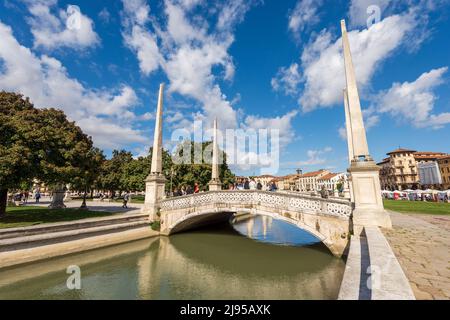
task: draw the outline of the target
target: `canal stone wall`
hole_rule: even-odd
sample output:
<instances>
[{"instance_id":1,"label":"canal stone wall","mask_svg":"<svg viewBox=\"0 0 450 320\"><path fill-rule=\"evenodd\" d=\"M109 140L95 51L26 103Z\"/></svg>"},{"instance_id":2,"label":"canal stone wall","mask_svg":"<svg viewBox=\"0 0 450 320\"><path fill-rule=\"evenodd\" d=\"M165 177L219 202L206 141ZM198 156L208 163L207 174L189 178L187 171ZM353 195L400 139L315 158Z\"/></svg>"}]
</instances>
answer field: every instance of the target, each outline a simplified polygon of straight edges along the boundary
<instances>
[{"instance_id":1,"label":"canal stone wall","mask_svg":"<svg viewBox=\"0 0 450 320\"><path fill-rule=\"evenodd\" d=\"M370 226L365 227L361 236L352 236L349 252L346 263L346 267L339 294L339 300L416 300L408 280L401 267L389 244L378 227Z\"/></svg>"},{"instance_id":2,"label":"canal stone wall","mask_svg":"<svg viewBox=\"0 0 450 320\"><path fill-rule=\"evenodd\" d=\"M323 242L335 256L341 257L348 245L351 229L351 217L352 208L349 200L333 199L323 199L318 197L251 190L243 191L214 191L162 200L160 204L161 234L168 235L202 225L228 219L233 214L239 212L267 215L277 219L283 220L311 233Z\"/></svg>"}]
</instances>

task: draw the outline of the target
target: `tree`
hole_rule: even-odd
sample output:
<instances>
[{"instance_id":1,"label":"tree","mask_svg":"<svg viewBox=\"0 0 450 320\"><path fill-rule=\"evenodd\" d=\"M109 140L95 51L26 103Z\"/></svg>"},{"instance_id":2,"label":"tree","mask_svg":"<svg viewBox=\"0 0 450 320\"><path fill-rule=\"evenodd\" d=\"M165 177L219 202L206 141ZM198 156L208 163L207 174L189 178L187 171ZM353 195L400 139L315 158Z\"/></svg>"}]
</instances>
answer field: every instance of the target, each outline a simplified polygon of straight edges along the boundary
<instances>
[{"instance_id":1,"label":"tree","mask_svg":"<svg viewBox=\"0 0 450 320\"><path fill-rule=\"evenodd\" d=\"M183 163L173 165L173 169L176 174L173 178L173 187L180 187L184 185L192 185L196 182L198 183L201 189L207 189L209 183L211 179L212 171L212 166L210 162L205 159L205 155L212 159L212 156L207 153L212 151L212 142L208 141L200 143L186 140L178 145L175 152L175 157L179 159L184 159ZM226 187L235 180L235 175L230 170L226 161L226 153L222 150L219 155L219 162L223 162L219 166L220 171L219 173L222 184ZM196 163L195 154L194 155L196 147L202 153L201 163ZM190 150L190 156L184 158L183 152L186 150Z\"/></svg>"},{"instance_id":2,"label":"tree","mask_svg":"<svg viewBox=\"0 0 450 320\"><path fill-rule=\"evenodd\" d=\"M101 176L99 179L103 189L110 191L113 197L115 195L115 191L119 190L120 193L127 188L123 183L123 179L125 167L133 160L132 154L124 150L113 150L111 159L104 162L102 166L101 172Z\"/></svg>"},{"instance_id":3,"label":"tree","mask_svg":"<svg viewBox=\"0 0 450 320\"><path fill-rule=\"evenodd\" d=\"M91 150L85 154L85 157L78 163L79 169L79 174L72 180L72 184L74 188L83 191L83 200L81 208L86 208L86 196L88 191L92 189L98 179L100 168L105 160L105 156L101 150L97 148L91 148Z\"/></svg>"},{"instance_id":4,"label":"tree","mask_svg":"<svg viewBox=\"0 0 450 320\"><path fill-rule=\"evenodd\" d=\"M35 159L31 148L28 141L24 137L24 130L20 130L21 124L24 120L26 114L34 112L33 106L27 97L25 100L21 94L9 93L2 91L0 94L0 216L5 215L8 189L15 188L32 175L32 168L35 163Z\"/></svg>"},{"instance_id":5,"label":"tree","mask_svg":"<svg viewBox=\"0 0 450 320\"><path fill-rule=\"evenodd\" d=\"M5 214L7 191L11 188L17 188L22 182L36 178L50 185L60 185L70 182L80 175L86 156L92 149L92 139L82 132L80 128L68 120L63 111L52 108L48 109L36 109L28 99L24 99L22 95L14 93L0 92L0 196L0 215Z\"/></svg>"},{"instance_id":6,"label":"tree","mask_svg":"<svg viewBox=\"0 0 450 320\"><path fill-rule=\"evenodd\" d=\"M121 181L120 183L124 190L141 191L145 191L145 180L149 174L151 170L151 160L153 148L150 148L148 155L144 157L140 157L137 159L133 159L129 162L125 164L123 170L121 174ZM167 151L163 149L162 157L163 163L163 173L168 173L173 164L172 159L170 155Z\"/></svg>"}]
</instances>

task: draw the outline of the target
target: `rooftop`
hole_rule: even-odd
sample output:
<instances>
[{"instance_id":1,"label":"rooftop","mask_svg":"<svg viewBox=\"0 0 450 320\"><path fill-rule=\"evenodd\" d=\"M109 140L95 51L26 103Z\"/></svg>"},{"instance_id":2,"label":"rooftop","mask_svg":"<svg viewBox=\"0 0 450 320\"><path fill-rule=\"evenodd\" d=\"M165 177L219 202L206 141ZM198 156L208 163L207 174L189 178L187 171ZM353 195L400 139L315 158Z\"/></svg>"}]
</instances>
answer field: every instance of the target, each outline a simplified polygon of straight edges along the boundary
<instances>
[{"instance_id":1,"label":"rooftop","mask_svg":"<svg viewBox=\"0 0 450 320\"><path fill-rule=\"evenodd\" d=\"M307 177L314 177L319 175L323 173L326 170L321 169L321 170L310 172L300 175L302 178Z\"/></svg>"},{"instance_id":2,"label":"rooftop","mask_svg":"<svg viewBox=\"0 0 450 320\"><path fill-rule=\"evenodd\" d=\"M339 173L331 173L327 174L324 176L319 179L321 180L329 180L333 178L334 177L339 175Z\"/></svg>"},{"instance_id":3,"label":"rooftop","mask_svg":"<svg viewBox=\"0 0 450 320\"><path fill-rule=\"evenodd\" d=\"M387 155L399 153L413 153L417 152L416 150L400 148L396 149L390 152L386 153Z\"/></svg>"}]
</instances>

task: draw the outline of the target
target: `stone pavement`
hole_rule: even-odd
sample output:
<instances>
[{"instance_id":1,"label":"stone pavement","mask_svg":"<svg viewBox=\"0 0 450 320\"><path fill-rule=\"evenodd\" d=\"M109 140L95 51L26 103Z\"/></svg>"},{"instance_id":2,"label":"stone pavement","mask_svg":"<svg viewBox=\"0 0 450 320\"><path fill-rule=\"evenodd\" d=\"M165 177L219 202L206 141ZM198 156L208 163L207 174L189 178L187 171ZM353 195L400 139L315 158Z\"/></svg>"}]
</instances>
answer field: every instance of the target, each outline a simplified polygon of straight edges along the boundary
<instances>
[{"instance_id":1,"label":"stone pavement","mask_svg":"<svg viewBox=\"0 0 450 320\"><path fill-rule=\"evenodd\" d=\"M89 210L96 211L104 211L118 213L134 214L139 213L143 205L142 203L138 203L128 202L128 208L122 208L122 202L94 201L87 201L87 205ZM40 204L36 204L33 200L29 201L26 205L31 206L39 206L46 207L51 203L50 198L45 197L41 199ZM82 201L80 200L73 200L64 202L67 208L80 208Z\"/></svg>"},{"instance_id":2,"label":"stone pavement","mask_svg":"<svg viewBox=\"0 0 450 320\"><path fill-rule=\"evenodd\" d=\"M417 299L450 299L450 217L446 216L429 215L421 214L404 214L391 212L391 217L393 225L393 230L388 230L384 229L383 232L388 240L406 275Z\"/></svg>"}]
</instances>

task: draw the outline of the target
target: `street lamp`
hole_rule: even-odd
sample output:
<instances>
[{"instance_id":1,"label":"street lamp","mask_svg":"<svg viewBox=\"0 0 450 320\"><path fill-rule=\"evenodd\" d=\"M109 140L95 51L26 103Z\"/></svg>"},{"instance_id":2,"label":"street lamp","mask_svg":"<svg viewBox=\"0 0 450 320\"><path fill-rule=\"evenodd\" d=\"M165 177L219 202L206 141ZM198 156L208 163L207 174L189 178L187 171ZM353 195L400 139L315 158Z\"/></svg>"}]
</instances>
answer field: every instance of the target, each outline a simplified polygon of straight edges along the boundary
<instances>
[{"instance_id":1,"label":"street lamp","mask_svg":"<svg viewBox=\"0 0 450 320\"><path fill-rule=\"evenodd\" d=\"M170 169L170 185L169 196L173 196L173 176L175 173L174 169L173 168L172 166ZM167 169L166 172L165 170L167 176L168 174L169 176L169 173Z\"/></svg>"}]
</instances>

